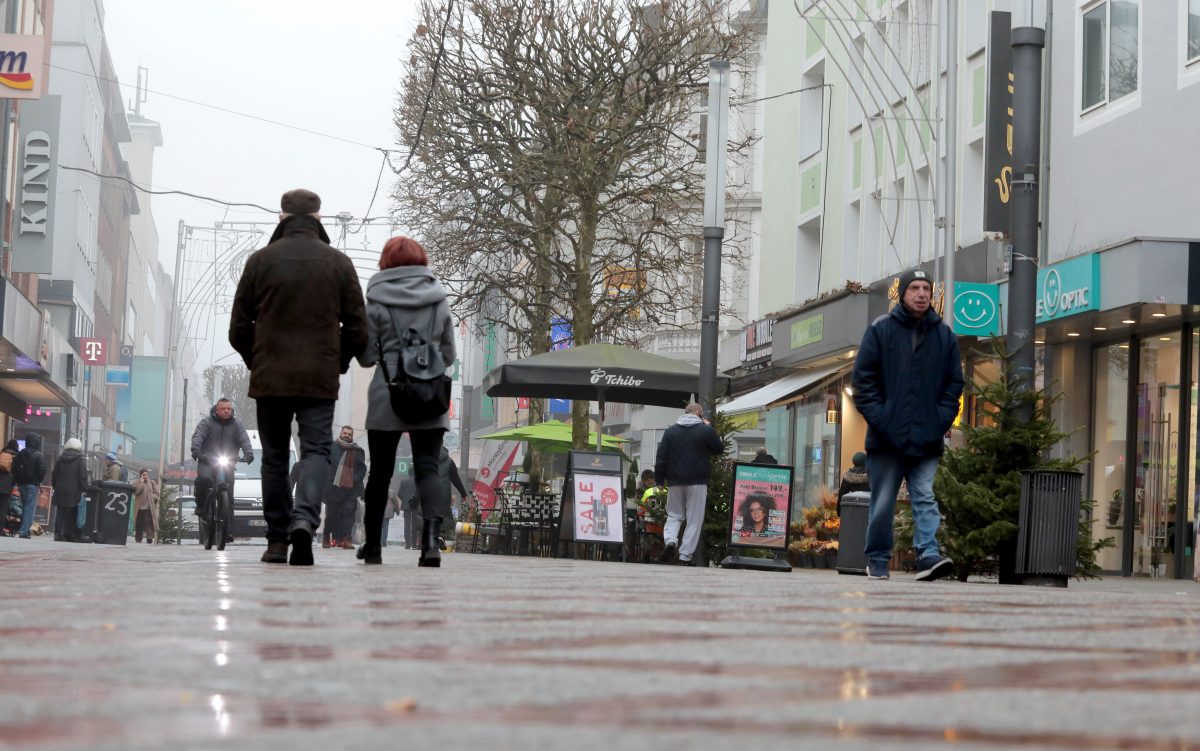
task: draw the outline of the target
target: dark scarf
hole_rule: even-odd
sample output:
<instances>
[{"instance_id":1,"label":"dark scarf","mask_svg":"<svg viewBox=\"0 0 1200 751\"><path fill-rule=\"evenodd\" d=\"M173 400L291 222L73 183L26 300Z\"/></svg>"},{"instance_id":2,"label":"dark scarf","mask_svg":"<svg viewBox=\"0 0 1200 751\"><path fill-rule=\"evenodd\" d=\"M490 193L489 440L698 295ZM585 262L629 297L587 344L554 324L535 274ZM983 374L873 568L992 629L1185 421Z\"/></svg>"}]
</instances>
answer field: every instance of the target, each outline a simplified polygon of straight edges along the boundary
<instances>
[{"instance_id":1,"label":"dark scarf","mask_svg":"<svg viewBox=\"0 0 1200 751\"><path fill-rule=\"evenodd\" d=\"M313 234L327 244L332 243L325 229L319 220L309 214L295 214L287 217L278 224L268 243L273 243L281 239L286 235L297 234Z\"/></svg>"}]
</instances>

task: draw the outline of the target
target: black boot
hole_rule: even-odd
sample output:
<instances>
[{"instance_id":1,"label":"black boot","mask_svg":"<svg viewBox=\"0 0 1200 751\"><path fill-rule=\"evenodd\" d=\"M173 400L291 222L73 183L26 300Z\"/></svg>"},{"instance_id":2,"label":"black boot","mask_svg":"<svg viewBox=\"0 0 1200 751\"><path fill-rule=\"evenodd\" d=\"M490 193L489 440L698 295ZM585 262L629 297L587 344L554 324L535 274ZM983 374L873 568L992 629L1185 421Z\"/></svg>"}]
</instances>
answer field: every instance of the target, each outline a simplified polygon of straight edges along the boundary
<instances>
[{"instance_id":1,"label":"black boot","mask_svg":"<svg viewBox=\"0 0 1200 751\"><path fill-rule=\"evenodd\" d=\"M423 567L440 567L441 559L441 553L438 542L440 531L441 517L436 517L432 519L424 519L421 541L421 552L418 566Z\"/></svg>"}]
</instances>

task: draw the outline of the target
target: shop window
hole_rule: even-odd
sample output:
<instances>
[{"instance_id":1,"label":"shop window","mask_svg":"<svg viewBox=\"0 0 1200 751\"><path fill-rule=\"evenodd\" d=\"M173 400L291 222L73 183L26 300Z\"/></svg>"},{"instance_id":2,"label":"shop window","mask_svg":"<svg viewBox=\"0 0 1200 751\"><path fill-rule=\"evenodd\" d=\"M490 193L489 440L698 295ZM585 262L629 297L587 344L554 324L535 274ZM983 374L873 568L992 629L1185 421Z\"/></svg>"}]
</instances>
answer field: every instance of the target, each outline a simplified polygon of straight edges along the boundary
<instances>
[{"instance_id":1,"label":"shop window","mask_svg":"<svg viewBox=\"0 0 1200 751\"><path fill-rule=\"evenodd\" d=\"M1140 4L1135 0L1105 0L1082 10L1081 62L1082 110L1087 111L1107 103L1116 101L1138 90L1139 74L1138 32Z\"/></svg>"},{"instance_id":2,"label":"shop window","mask_svg":"<svg viewBox=\"0 0 1200 751\"><path fill-rule=\"evenodd\" d=\"M1187 65L1200 62L1200 0L1187 0L1185 24L1186 34L1186 43L1185 60Z\"/></svg>"},{"instance_id":3,"label":"shop window","mask_svg":"<svg viewBox=\"0 0 1200 751\"><path fill-rule=\"evenodd\" d=\"M1092 497L1096 503L1092 519L1092 540L1112 538L1116 544L1097 553L1097 563L1103 571L1120 571L1123 554L1122 529L1125 511L1125 484L1127 407L1130 352L1128 343L1096 348L1094 366L1095 386L1093 412L1093 428Z\"/></svg>"}]
</instances>

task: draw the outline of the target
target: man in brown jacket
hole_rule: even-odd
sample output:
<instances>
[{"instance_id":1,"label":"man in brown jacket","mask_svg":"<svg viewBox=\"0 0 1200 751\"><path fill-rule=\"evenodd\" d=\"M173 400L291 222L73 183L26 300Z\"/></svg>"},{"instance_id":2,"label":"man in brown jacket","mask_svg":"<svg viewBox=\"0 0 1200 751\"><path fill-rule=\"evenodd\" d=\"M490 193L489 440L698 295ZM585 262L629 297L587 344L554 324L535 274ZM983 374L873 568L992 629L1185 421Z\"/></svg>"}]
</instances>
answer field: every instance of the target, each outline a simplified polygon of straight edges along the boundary
<instances>
[{"instance_id":1,"label":"man in brown jacket","mask_svg":"<svg viewBox=\"0 0 1200 751\"><path fill-rule=\"evenodd\" d=\"M256 399L262 452L263 505L269 543L263 562L313 565L312 536L320 521L320 505L324 488L329 484L333 410L338 395L340 374L347 372L351 360L366 348L367 328L363 295L352 261L332 247L320 220L320 198L310 190L298 189L283 194L279 224L266 247L254 253L247 262L235 295L228 338L251 372L249 395ZM288 460L293 418L298 424L300 458L294 508L288 480Z\"/></svg>"}]
</instances>

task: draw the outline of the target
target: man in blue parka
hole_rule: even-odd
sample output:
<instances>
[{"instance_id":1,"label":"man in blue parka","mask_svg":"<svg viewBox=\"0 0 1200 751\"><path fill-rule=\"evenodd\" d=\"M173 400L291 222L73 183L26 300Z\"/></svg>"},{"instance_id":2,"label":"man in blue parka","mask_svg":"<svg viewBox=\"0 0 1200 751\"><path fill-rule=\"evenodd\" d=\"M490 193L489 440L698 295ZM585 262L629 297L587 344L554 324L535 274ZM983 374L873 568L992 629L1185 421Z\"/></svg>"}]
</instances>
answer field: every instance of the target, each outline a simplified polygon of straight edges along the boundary
<instances>
[{"instance_id":1,"label":"man in blue parka","mask_svg":"<svg viewBox=\"0 0 1200 751\"><path fill-rule=\"evenodd\" d=\"M869 578L888 579L888 563L892 557L894 509L900 482L906 480L914 521L913 545L918 557L918 580L934 580L954 573L954 562L942 555L936 538L941 519L932 484L944 447L943 437L956 419L964 383L960 352L955 334L932 308L932 284L926 272L918 269L905 272L899 282L899 304L870 325L863 338L852 373L853 397L857 408L869 425L866 442L868 475L871 479L871 495L865 551Z\"/></svg>"}]
</instances>

